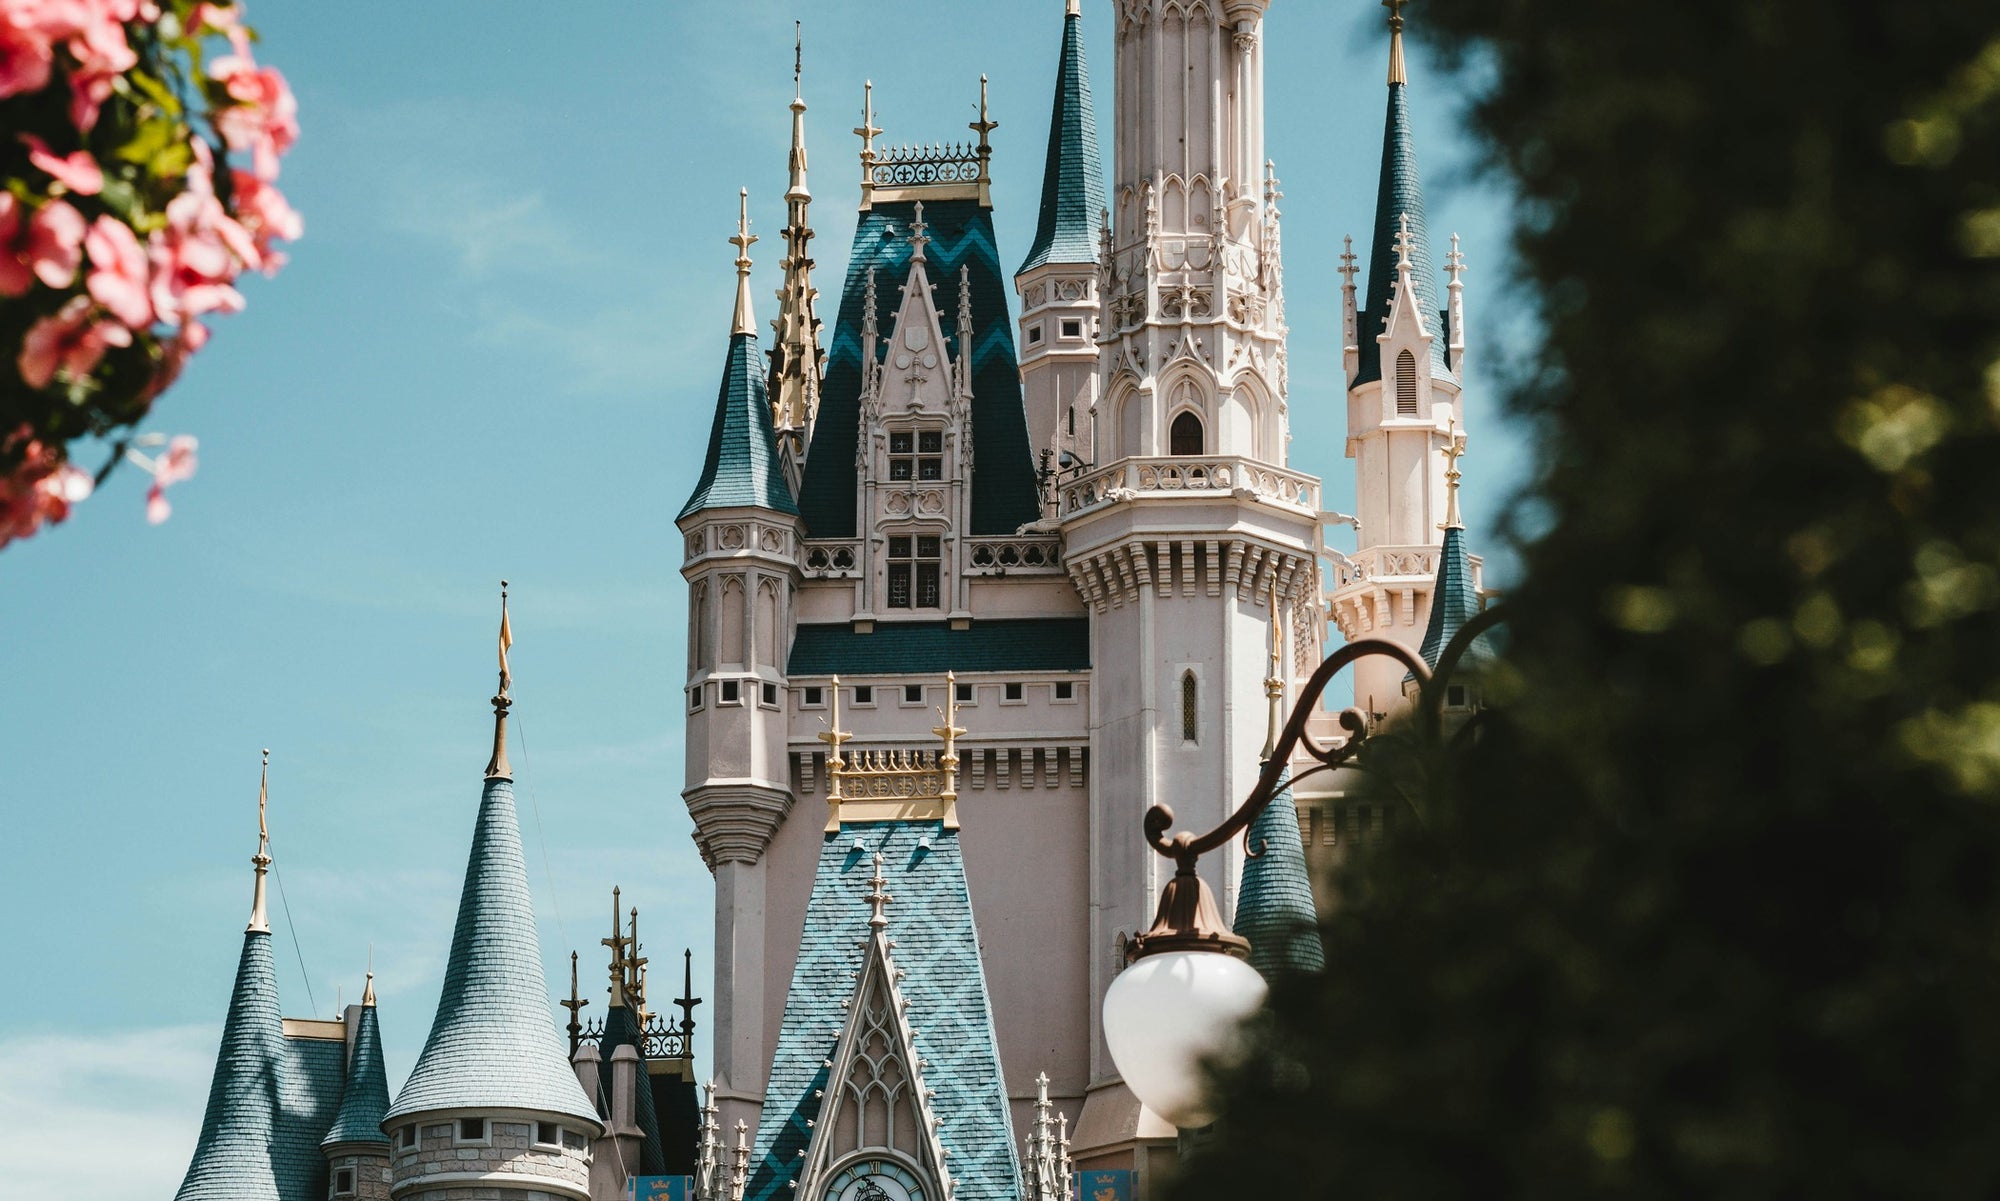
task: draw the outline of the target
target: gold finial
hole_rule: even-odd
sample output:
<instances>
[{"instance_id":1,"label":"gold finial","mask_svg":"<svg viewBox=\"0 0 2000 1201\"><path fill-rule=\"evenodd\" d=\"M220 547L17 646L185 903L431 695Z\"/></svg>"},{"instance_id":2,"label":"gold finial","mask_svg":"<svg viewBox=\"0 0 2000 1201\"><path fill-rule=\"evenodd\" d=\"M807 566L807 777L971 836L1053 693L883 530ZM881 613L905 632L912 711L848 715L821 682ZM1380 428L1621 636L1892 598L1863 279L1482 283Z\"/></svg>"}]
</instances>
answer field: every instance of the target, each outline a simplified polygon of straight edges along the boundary
<instances>
[{"instance_id":1,"label":"gold finial","mask_svg":"<svg viewBox=\"0 0 2000 1201\"><path fill-rule=\"evenodd\" d=\"M749 279L752 262L749 256L749 247L759 239L749 231L749 220L747 212L747 187L739 191L739 225L737 233L727 240L739 250L735 263L738 278L732 335L755 334Z\"/></svg>"},{"instance_id":2,"label":"gold finial","mask_svg":"<svg viewBox=\"0 0 2000 1201\"><path fill-rule=\"evenodd\" d=\"M1279 605L1280 597L1276 572L1271 576L1269 600L1271 629L1269 655L1269 673L1264 683L1268 702L1267 739L1260 757L1266 762L1274 755L1282 724L1282 700L1284 692L1281 663L1283 634Z\"/></svg>"},{"instance_id":3,"label":"gold finial","mask_svg":"<svg viewBox=\"0 0 2000 1201\"><path fill-rule=\"evenodd\" d=\"M959 760L955 747L956 739L968 732L965 728L956 726L956 696L955 673L948 670L946 680L946 701L941 713L942 726L933 728L932 733L941 739L944 745L938 761L942 777L940 798L949 803L956 800L956 770Z\"/></svg>"},{"instance_id":4,"label":"gold finial","mask_svg":"<svg viewBox=\"0 0 2000 1201\"><path fill-rule=\"evenodd\" d=\"M632 996L641 1015L645 1014L645 968L648 960L641 955L641 946L637 931L638 910L635 905L629 911L629 930L628 937L630 952L626 960L627 991Z\"/></svg>"},{"instance_id":5,"label":"gold finial","mask_svg":"<svg viewBox=\"0 0 2000 1201\"><path fill-rule=\"evenodd\" d=\"M795 101L802 100L801 82L802 70L802 21L795 19L795 60L794 67Z\"/></svg>"},{"instance_id":6,"label":"gold finial","mask_svg":"<svg viewBox=\"0 0 2000 1201\"><path fill-rule=\"evenodd\" d=\"M368 966L366 974L363 997L361 1003L364 1008L371 1008L376 1006L376 997L374 985L375 976L372 965L373 957L373 949L371 941L368 952Z\"/></svg>"},{"instance_id":7,"label":"gold finial","mask_svg":"<svg viewBox=\"0 0 2000 1201\"><path fill-rule=\"evenodd\" d=\"M871 928L879 930L886 927L887 921L884 906L893 899L884 891L886 884L882 871L884 858L878 850L873 856L873 874L870 879L870 891L866 898L871 908L869 924Z\"/></svg>"},{"instance_id":8,"label":"gold finial","mask_svg":"<svg viewBox=\"0 0 2000 1201\"><path fill-rule=\"evenodd\" d=\"M1071 17L1080 16L1080 0L1067 0L1066 5L1066 16Z\"/></svg>"},{"instance_id":9,"label":"gold finial","mask_svg":"<svg viewBox=\"0 0 2000 1201\"><path fill-rule=\"evenodd\" d=\"M262 762L258 803L259 837L258 849L252 860L255 876L253 895L253 909L247 928L251 932L269 933L266 897L266 875L273 860L269 852L269 843L267 817L269 748L262 751Z\"/></svg>"},{"instance_id":10,"label":"gold finial","mask_svg":"<svg viewBox=\"0 0 2000 1201\"><path fill-rule=\"evenodd\" d=\"M578 981L578 953L572 950L571 959L571 990L569 999L557 1003L569 1011L568 1030L572 1059L581 1041L580 1010L589 1004L588 1000L580 997Z\"/></svg>"},{"instance_id":11,"label":"gold finial","mask_svg":"<svg viewBox=\"0 0 2000 1201\"><path fill-rule=\"evenodd\" d=\"M1465 435L1456 431L1456 419L1454 415L1448 422L1447 444L1444 451L1448 462L1446 475L1447 493L1445 519L1439 529L1464 528L1460 515L1458 496L1461 473L1458 467L1458 460L1465 452Z\"/></svg>"},{"instance_id":12,"label":"gold finial","mask_svg":"<svg viewBox=\"0 0 2000 1201\"><path fill-rule=\"evenodd\" d=\"M987 165L991 155L990 134L992 130L997 128L999 123L990 118L988 102L988 77L982 73L980 82L979 119L973 123L969 123L968 128L978 133L979 139L977 154L980 161L982 180L987 176Z\"/></svg>"},{"instance_id":13,"label":"gold finial","mask_svg":"<svg viewBox=\"0 0 2000 1201\"><path fill-rule=\"evenodd\" d=\"M1391 11L1388 22L1391 33L1391 40L1388 83L1392 85L1407 83L1402 38L1404 19L1401 14L1401 9L1409 0L1382 0L1383 5Z\"/></svg>"},{"instance_id":14,"label":"gold finial","mask_svg":"<svg viewBox=\"0 0 2000 1201\"><path fill-rule=\"evenodd\" d=\"M492 699L495 715L495 729L492 755L484 773L487 779L513 779L506 751L506 718L510 704L511 675L508 662L508 651L513 642L508 611L507 580L501 580L502 612L498 636L499 674L500 679L498 692Z\"/></svg>"},{"instance_id":15,"label":"gold finial","mask_svg":"<svg viewBox=\"0 0 2000 1201\"><path fill-rule=\"evenodd\" d=\"M851 131L862 139L861 157L864 195L872 188L873 176L872 171L876 156L873 144L873 139L884 131L873 124L872 109L872 79L864 82L864 111L861 125Z\"/></svg>"},{"instance_id":16,"label":"gold finial","mask_svg":"<svg viewBox=\"0 0 2000 1201\"><path fill-rule=\"evenodd\" d=\"M828 744L829 801L837 802L843 799L843 775L845 764L841 751L842 746L852 736L840 728L840 678L836 675L831 677L830 694L830 715L827 729L816 737Z\"/></svg>"}]
</instances>

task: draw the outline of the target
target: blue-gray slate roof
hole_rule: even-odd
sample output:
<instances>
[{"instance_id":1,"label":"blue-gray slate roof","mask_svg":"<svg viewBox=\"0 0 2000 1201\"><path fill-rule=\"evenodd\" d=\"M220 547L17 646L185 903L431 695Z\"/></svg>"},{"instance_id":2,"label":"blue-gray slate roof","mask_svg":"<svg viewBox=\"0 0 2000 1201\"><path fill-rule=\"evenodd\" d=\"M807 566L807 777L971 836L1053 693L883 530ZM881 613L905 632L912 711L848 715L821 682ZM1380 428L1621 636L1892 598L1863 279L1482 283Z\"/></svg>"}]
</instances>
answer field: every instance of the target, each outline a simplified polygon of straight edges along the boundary
<instances>
[{"instance_id":1,"label":"blue-gray slate roof","mask_svg":"<svg viewBox=\"0 0 2000 1201\"><path fill-rule=\"evenodd\" d=\"M846 823L824 839L756 1136L746 1197L751 1201L792 1201L792 1183L821 1107L829 1060L845 1025L844 1003L854 992L865 953L873 854L880 851L889 894L888 928L919 1055L925 1060L924 1081L937 1092L932 1104L959 1201L1017 1201L1023 1194L998 1048L957 831L943 829L940 822ZM852 849L858 837L868 850Z\"/></svg>"},{"instance_id":2,"label":"blue-gray slate roof","mask_svg":"<svg viewBox=\"0 0 2000 1201\"><path fill-rule=\"evenodd\" d=\"M1098 260L1096 228L1107 202L1081 30L1082 16L1074 12L1065 17L1037 230L1021 273L1046 263L1091 264Z\"/></svg>"},{"instance_id":3,"label":"blue-gray slate roof","mask_svg":"<svg viewBox=\"0 0 2000 1201\"><path fill-rule=\"evenodd\" d=\"M494 777L485 782L443 987L434 1023L417 1063L384 1120L391 1122L406 1115L472 1108L516 1108L574 1117L594 1127L602 1125L574 1076L549 1003L511 781Z\"/></svg>"},{"instance_id":4,"label":"blue-gray slate roof","mask_svg":"<svg viewBox=\"0 0 2000 1201\"><path fill-rule=\"evenodd\" d=\"M974 442L968 534L1007 535L1041 515L1033 458L1029 443L1011 320L1007 311L1008 279L1002 274L990 211L975 199L925 201L924 214L931 240L926 252L929 276L940 289L941 308L948 316L956 313L955 288L962 265L970 268L973 331L971 420ZM914 201L883 201L859 216L837 320L833 327L818 413L802 478L798 507L811 538L857 537L856 459L862 374L862 312L867 270L876 270L879 315L886 322L898 307L896 290L908 276ZM886 354L889 338L883 337L877 354ZM955 352L957 331L947 330Z\"/></svg>"},{"instance_id":5,"label":"blue-gray slate roof","mask_svg":"<svg viewBox=\"0 0 2000 1201\"><path fill-rule=\"evenodd\" d=\"M346 1038L298 1038L284 1039L284 1058L279 1077L279 1103L271 1155L280 1201L325 1201L328 1170L320 1142L334 1119L341 1098L346 1071L347 1045Z\"/></svg>"},{"instance_id":6,"label":"blue-gray slate roof","mask_svg":"<svg viewBox=\"0 0 2000 1201\"><path fill-rule=\"evenodd\" d=\"M1244 862L1233 930L1250 941L1250 963L1269 981L1293 974L1316 972L1324 968L1324 954L1318 931L1316 911L1288 768L1282 769L1281 786L1268 805L1253 822L1247 834L1248 846L1262 852Z\"/></svg>"},{"instance_id":7,"label":"blue-gray slate roof","mask_svg":"<svg viewBox=\"0 0 2000 1201\"><path fill-rule=\"evenodd\" d=\"M1384 331L1398 274L1397 242L1402 215L1409 218L1412 265L1418 308L1431 323L1433 374L1449 378L1442 315L1426 226L1422 191L1407 100L1407 83L1390 83L1373 238L1368 265L1365 307L1359 317L1359 364L1356 385L1382 378L1377 336Z\"/></svg>"},{"instance_id":8,"label":"blue-gray slate roof","mask_svg":"<svg viewBox=\"0 0 2000 1201\"><path fill-rule=\"evenodd\" d=\"M1463 625L1480 612L1480 600L1474 587L1463 528L1454 525L1446 528L1440 552L1438 573L1434 584L1430 613L1419 653L1426 664L1435 671L1445 647L1457 634ZM1466 650L1459 662L1457 671L1475 671L1492 660L1493 654L1486 634L1481 634Z\"/></svg>"},{"instance_id":9,"label":"blue-gray slate roof","mask_svg":"<svg viewBox=\"0 0 2000 1201\"><path fill-rule=\"evenodd\" d=\"M1018 671L1086 671L1090 666L1088 618L975 620L966 630L951 630L948 623L878 623L871 634L856 633L847 623L798 625L788 660L788 674L850 676Z\"/></svg>"},{"instance_id":10,"label":"blue-gray slate roof","mask_svg":"<svg viewBox=\"0 0 2000 1201\"><path fill-rule=\"evenodd\" d=\"M703 468L696 488L679 514L680 519L706 508L760 507L791 515L799 511L779 464L761 354L754 333L731 334Z\"/></svg>"},{"instance_id":11,"label":"blue-gray slate roof","mask_svg":"<svg viewBox=\"0 0 2000 1201\"><path fill-rule=\"evenodd\" d=\"M269 933L255 930L245 935L201 1130L190 1166L176 1195L176 1201L283 1201L272 1159L285 1050Z\"/></svg>"},{"instance_id":12,"label":"blue-gray slate roof","mask_svg":"<svg viewBox=\"0 0 2000 1201\"><path fill-rule=\"evenodd\" d=\"M628 1005L613 1005L608 1009L600 1044L600 1096L608 1100L612 1099L615 1074L613 1054L618 1046L631 1046L640 1056L634 1117L641 1134L640 1160L636 1175L668 1175L654 1094L645 1066L644 1043L637 1016ZM608 1118L612 1115L608 1111L601 1116Z\"/></svg>"},{"instance_id":13,"label":"blue-gray slate roof","mask_svg":"<svg viewBox=\"0 0 2000 1201\"><path fill-rule=\"evenodd\" d=\"M347 1081L334 1122L322 1141L323 1146L343 1144L378 1144L386 1147L390 1140L380 1127L390 1105L376 1006L368 1005L362 1008L356 1030Z\"/></svg>"}]
</instances>

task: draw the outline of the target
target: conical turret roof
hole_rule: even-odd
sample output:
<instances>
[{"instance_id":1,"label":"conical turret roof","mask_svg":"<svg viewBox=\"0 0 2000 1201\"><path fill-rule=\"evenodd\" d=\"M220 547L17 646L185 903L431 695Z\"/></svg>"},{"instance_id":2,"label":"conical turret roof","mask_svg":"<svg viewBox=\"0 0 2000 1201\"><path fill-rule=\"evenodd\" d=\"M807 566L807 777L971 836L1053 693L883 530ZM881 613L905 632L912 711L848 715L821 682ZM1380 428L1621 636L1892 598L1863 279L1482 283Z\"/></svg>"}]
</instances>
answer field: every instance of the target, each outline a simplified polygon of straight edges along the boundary
<instances>
[{"instance_id":1,"label":"conical turret roof","mask_svg":"<svg viewBox=\"0 0 2000 1201\"><path fill-rule=\"evenodd\" d=\"M270 1155L277 1128L278 1096L285 1049L269 932L253 929L245 934L202 1127L193 1158L175 1198L179 1201L280 1201L280 1191Z\"/></svg>"},{"instance_id":2,"label":"conical turret roof","mask_svg":"<svg viewBox=\"0 0 2000 1201\"><path fill-rule=\"evenodd\" d=\"M493 775L485 781L442 993L433 1026L417 1063L384 1121L418 1113L477 1108L514 1108L570 1116L599 1127L597 1116L574 1076L548 998L511 779Z\"/></svg>"},{"instance_id":3,"label":"conical turret roof","mask_svg":"<svg viewBox=\"0 0 2000 1201\"><path fill-rule=\"evenodd\" d=\"M1407 216L1413 277L1417 294L1416 306L1436 333L1442 326L1435 271L1428 237L1421 180L1418 169L1401 48L1400 16L1392 18L1392 53L1383 149L1364 308L1358 333L1360 354L1356 385L1382 378L1377 335L1381 334L1390 310L1398 275L1397 243L1402 220ZM1443 337L1432 338L1433 374L1450 378Z\"/></svg>"},{"instance_id":4,"label":"conical turret roof","mask_svg":"<svg viewBox=\"0 0 2000 1201\"><path fill-rule=\"evenodd\" d=\"M344 1144L378 1144L386 1147L390 1141L381 1127L390 1105L376 1007L370 1002L364 1004L357 1024L345 1088L333 1125L322 1141L323 1147Z\"/></svg>"},{"instance_id":5,"label":"conical turret roof","mask_svg":"<svg viewBox=\"0 0 2000 1201\"><path fill-rule=\"evenodd\" d=\"M1282 770L1280 787L1269 804L1253 822L1247 834L1248 846L1260 853L1244 862L1233 931L1250 941L1250 964L1269 981L1293 973L1320 971L1324 966L1324 953L1318 932L1316 912L1288 767Z\"/></svg>"},{"instance_id":6,"label":"conical turret roof","mask_svg":"<svg viewBox=\"0 0 2000 1201\"><path fill-rule=\"evenodd\" d=\"M1073 264L1095 264L1098 254L1096 223L1107 202L1081 30L1082 19L1076 5L1069 6L1060 52L1037 231L1020 273L1050 262Z\"/></svg>"},{"instance_id":7,"label":"conical turret roof","mask_svg":"<svg viewBox=\"0 0 2000 1201\"><path fill-rule=\"evenodd\" d=\"M1474 585L1469 555L1465 546L1465 532L1462 526L1453 523L1445 528L1428 621L1419 654L1426 664L1435 671L1445 647L1464 625L1480 612L1480 600ZM1459 664L1460 670L1474 669L1491 660L1493 652L1482 634L1467 649Z\"/></svg>"}]
</instances>

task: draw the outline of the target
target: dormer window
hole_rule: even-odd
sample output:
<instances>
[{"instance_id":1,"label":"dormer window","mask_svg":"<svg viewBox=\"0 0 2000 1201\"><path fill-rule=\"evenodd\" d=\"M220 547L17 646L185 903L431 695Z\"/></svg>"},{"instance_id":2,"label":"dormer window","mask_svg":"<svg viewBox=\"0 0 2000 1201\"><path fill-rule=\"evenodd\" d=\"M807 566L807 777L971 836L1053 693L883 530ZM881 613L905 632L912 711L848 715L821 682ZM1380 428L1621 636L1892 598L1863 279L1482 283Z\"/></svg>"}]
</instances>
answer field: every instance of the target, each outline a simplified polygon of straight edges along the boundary
<instances>
[{"instance_id":1,"label":"dormer window","mask_svg":"<svg viewBox=\"0 0 2000 1201\"><path fill-rule=\"evenodd\" d=\"M896 535L888 539L888 608L937 608L940 602L941 556L941 537L933 535Z\"/></svg>"},{"instance_id":2,"label":"dormer window","mask_svg":"<svg viewBox=\"0 0 2000 1201\"><path fill-rule=\"evenodd\" d=\"M929 430L925 431L894 431L889 434L889 471L891 481L937 481L942 479L942 431Z\"/></svg>"}]
</instances>

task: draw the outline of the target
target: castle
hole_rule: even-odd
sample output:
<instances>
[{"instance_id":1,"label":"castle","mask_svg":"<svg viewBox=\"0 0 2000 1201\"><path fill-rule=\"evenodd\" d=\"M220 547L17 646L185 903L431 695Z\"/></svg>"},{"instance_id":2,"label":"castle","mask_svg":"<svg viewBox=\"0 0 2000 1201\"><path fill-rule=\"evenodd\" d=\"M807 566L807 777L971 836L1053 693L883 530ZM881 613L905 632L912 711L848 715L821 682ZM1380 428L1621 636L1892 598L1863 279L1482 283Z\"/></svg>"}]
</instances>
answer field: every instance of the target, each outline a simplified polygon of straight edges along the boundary
<instances>
[{"instance_id":1,"label":"castle","mask_svg":"<svg viewBox=\"0 0 2000 1201\"><path fill-rule=\"evenodd\" d=\"M505 624L494 739L441 1006L415 1071L392 1100L383 1074L372 991L338 1023L279 1019L257 861L257 895L202 1136L178 1201L565 1197L598 1201L653 1189L735 1201L1051 1201L1088 1179L1094 1195L1149 1197L1175 1159L1178 1133L1126 1090L1104 1046L1100 1001L1151 916L1168 866L1140 837L1146 809L1166 803L1188 829L1213 827L1252 789L1281 704L1320 661L1329 634L1393 639L1431 661L1481 600L1455 497L1464 426L1462 260L1453 239L1440 295L1411 134L1398 0L1391 9L1382 175L1365 276L1343 256L1343 338L1354 514L1329 511L1316 476L1290 463L1279 185L1263 144L1265 0L1117 0L1111 171L1101 161L1077 0L1066 0L1038 224L1017 270L995 237L987 103L961 144L890 147L863 102L858 223L830 325L815 290L805 102L794 96L777 311L767 349L754 316L747 204L733 241L738 283L706 457L679 524L688 602L685 800L715 885L712 1091L695 1099L690 995L678 1024L648 1010L638 933L613 930L606 1016L585 1026L573 988L567 1050L544 992L506 754ZM1310 872L1380 827L1386 816L1325 773L1281 796L1242 843L1203 862L1210 886L1266 975L1319 967ZM1383 721L1406 702L1403 667L1366 659L1354 674L1362 720ZM1352 526L1353 552L1328 546L1337 526Z\"/></svg>"}]
</instances>

